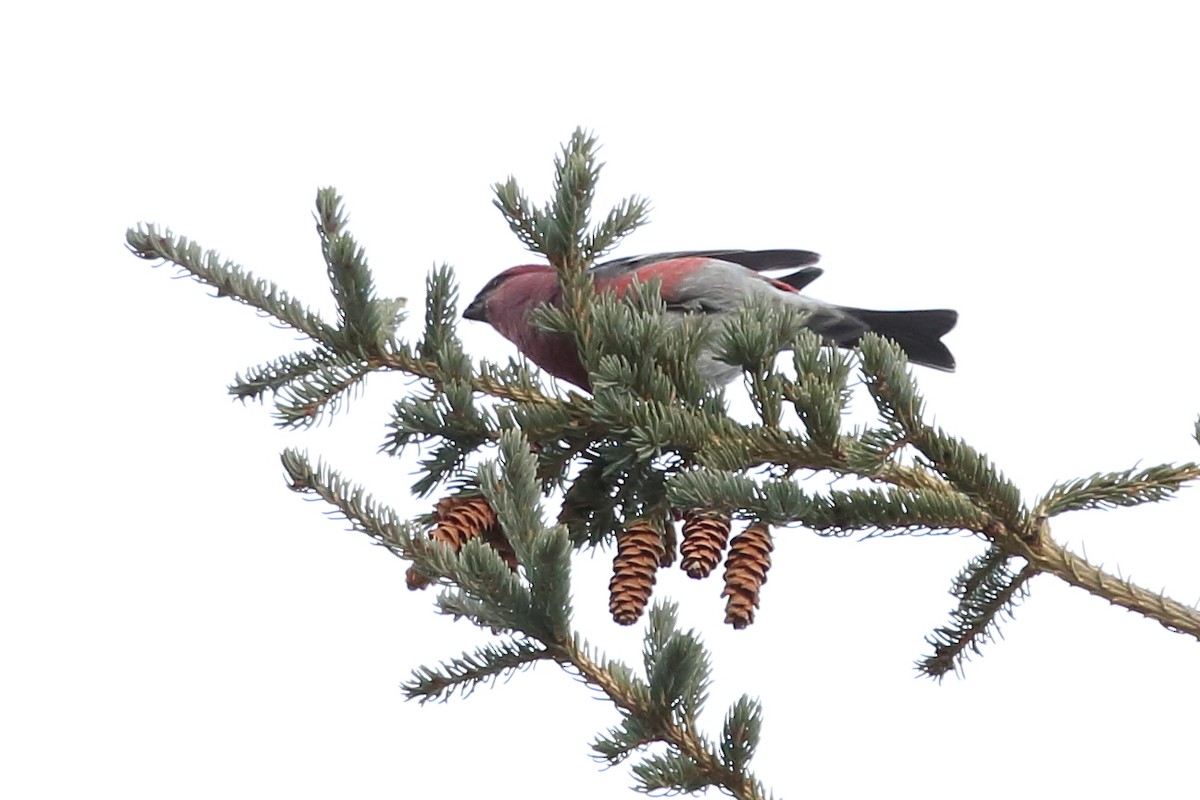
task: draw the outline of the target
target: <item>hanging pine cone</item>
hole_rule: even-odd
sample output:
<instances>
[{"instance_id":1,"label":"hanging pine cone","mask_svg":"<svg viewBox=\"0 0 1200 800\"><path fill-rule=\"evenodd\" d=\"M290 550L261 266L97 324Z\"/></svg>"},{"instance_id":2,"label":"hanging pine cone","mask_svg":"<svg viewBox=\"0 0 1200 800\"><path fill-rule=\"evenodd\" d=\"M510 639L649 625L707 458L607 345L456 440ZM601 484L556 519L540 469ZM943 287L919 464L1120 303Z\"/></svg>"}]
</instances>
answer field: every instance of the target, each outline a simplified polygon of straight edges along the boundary
<instances>
[{"instance_id":1,"label":"hanging pine cone","mask_svg":"<svg viewBox=\"0 0 1200 800\"><path fill-rule=\"evenodd\" d=\"M730 517L719 512L698 510L687 513L682 527L681 560L681 567L691 578L698 579L707 577L720 561L729 539L730 527Z\"/></svg>"},{"instance_id":2,"label":"hanging pine cone","mask_svg":"<svg viewBox=\"0 0 1200 800\"><path fill-rule=\"evenodd\" d=\"M733 539L728 554L724 576L725 586L722 595L728 598L727 602L725 622L739 629L744 628L753 621L755 610L760 604L759 594L761 587L767 580L767 572L770 566L770 554L773 549L769 528L765 523L754 523Z\"/></svg>"},{"instance_id":3,"label":"hanging pine cone","mask_svg":"<svg viewBox=\"0 0 1200 800\"><path fill-rule=\"evenodd\" d=\"M496 514L485 497L481 495L451 495L438 501L434 512L435 525L428 538L448 544L456 553L471 539L482 536L485 542L495 549L512 571L518 569L515 553L499 525ZM410 590L425 589L432 581L411 566L406 573L406 583Z\"/></svg>"},{"instance_id":4,"label":"hanging pine cone","mask_svg":"<svg viewBox=\"0 0 1200 800\"><path fill-rule=\"evenodd\" d=\"M613 561L613 576L610 582L610 611L617 624L630 625L639 619L651 595L656 578L655 574L663 555L662 537L656 528L646 520L638 520L617 536L617 551Z\"/></svg>"},{"instance_id":5,"label":"hanging pine cone","mask_svg":"<svg viewBox=\"0 0 1200 800\"><path fill-rule=\"evenodd\" d=\"M438 501L436 508L436 526L430 533L430 539L448 544L455 552L459 552L464 544L471 539L484 534L488 529L498 524L496 515L486 498L480 495L462 496L448 496Z\"/></svg>"}]
</instances>

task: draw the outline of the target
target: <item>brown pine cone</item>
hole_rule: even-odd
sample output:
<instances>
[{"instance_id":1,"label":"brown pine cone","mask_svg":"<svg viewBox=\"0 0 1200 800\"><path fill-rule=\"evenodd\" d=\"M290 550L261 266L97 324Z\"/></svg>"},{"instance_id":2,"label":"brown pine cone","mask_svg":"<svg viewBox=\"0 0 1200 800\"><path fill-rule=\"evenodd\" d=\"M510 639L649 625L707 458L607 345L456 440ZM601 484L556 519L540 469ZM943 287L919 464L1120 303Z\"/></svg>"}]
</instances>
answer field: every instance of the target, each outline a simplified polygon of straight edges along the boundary
<instances>
[{"instance_id":1,"label":"brown pine cone","mask_svg":"<svg viewBox=\"0 0 1200 800\"><path fill-rule=\"evenodd\" d=\"M739 629L744 628L753 621L755 610L760 604L760 589L767 579L767 572L770 567L770 556L773 546L768 525L759 522L750 525L731 542L724 575L725 585L722 595L728 598L727 602L725 622Z\"/></svg>"},{"instance_id":2,"label":"brown pine cone","mask_svg":"<svg viewBox=\"0 0 1200 800\"><path fill-rule=\"evenodd\" d=\"M707 577L720 561L729 539L730 527L730 517L719 512L698 510L687 513L682 527L681 560L681 567L691 578L698 579Z\"/></svg>"},{"instance_id":3,"label":"brown pine cone","mask_svg":"<svg viewBox=\"0 0 1200 800\"><path fill-rule=\"evenodd\" d=\"M644 520L638 520L617 536L617 551L613 561L613 576L610 582L610 611L617 624L630 625L639 619L649 601L656 579L655 573L663 556L664 550L660 533L652 524Z\"/></svg>"},{"instance_id":4,"label":"brown pine cone","mask_svg":"<svg viewBox=\"0 0 1200 800\"><path fill-rule=\"evenodd\" d=\"M438 501L435 508L435 527L429 532L429 538L449 545L455 552L459 552L467 541L482 536L485 542L495 549L511 570L516 571L517 561L514 550L501 529L496 515L486 498L481 495L451 495ZM410 590L425 589L432 581L412 566L406 573L406 584Z\"/></svg>"},{"instance_id":5,"label":"brown pine cone","mask_svg":"<svg viewBox=\"0 0 1200 800\"><path fill-rule=\"evenodd\" d=\"M490 528L498 524L496 515L485 497L481 495L461 496L447 496L438 501L436 508L436 526L430 533L430 538L445 543L457 553L467 541L483 534Z\"/></svg>"}]
</instances>

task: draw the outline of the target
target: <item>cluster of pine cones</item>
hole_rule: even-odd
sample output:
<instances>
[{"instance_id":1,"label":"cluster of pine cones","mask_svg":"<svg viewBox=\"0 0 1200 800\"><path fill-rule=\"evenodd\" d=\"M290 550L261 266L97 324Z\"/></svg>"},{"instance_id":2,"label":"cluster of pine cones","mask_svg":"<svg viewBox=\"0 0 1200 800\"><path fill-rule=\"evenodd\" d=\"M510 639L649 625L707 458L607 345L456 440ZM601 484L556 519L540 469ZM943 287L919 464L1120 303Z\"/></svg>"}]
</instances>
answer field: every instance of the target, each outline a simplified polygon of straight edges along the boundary
<instances>
[{"instance_id":1,"label":"cluster of pine cones","mask_svg":"<svg viewBox=\"0 0 1200 800\"><path fill-rule=\"evenodd\" d=\"M725 622L743 629L752 622L762 586L766 582L773 546L768 525L754 522L729 542L731 523L729 516L709 511L694 511L683 515L680 549L680 566L691 578L707 578L725 555L724 594L727 599ZM657 570L672 565L676 554L668 550L656 525L648 520L636 520L618 535L610 589L610 611L617 624L631 625L641 617L652 593ZM519 566L516 557L487 498L476 494L463 494L444 498L436 504L430 538L445 543L457 553L468 540L480 537L496 551L513 571ZM422 589L431 582L412 566L406 574L409 589Z\"/></svg>"}]
</instances>

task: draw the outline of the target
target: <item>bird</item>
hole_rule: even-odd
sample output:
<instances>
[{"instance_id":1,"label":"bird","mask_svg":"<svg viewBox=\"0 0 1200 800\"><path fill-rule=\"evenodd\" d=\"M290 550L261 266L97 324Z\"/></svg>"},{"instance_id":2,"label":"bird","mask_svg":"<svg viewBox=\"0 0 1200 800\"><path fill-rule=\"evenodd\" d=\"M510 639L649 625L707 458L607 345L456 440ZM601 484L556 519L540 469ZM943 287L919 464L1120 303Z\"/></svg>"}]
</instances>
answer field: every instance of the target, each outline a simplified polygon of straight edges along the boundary
<instances>
[{"instance_id":1,"label":"bird","mask_svg":"<svg viewBox=\"0 0 1200 800\"><path fill-rule=\"evenodd\" d=\"M825 344L850 348L869 330L895 340L911 362L949 372L955 369L955 359L941 339L957 324L957 311L946 309L899 311L870 310L831 304L800 293L824 272L815 265L821 257L815 252L793 249L753 250L726 249L667 252L608 260L591 268L595 290L623 296L636 281L643 284L658 279L667 316L682 320L685 314L702 314L720 320L731 319L745 302L760 303L765 307L790 306L809 313L805 326L823 337ZM561 305L562 293L554 267L534 264L510 267L491 279L464 310L462 318L488 323L545 372L590 392L592 386L571 337L539 330L529 321L529 313L543 304ZM709 384L723 385L742 372L739 366L722 363L709 352L702 353L696 365ZM764 273L794 270L781 278L772 278Z\"/></svg>"}]
</instances>

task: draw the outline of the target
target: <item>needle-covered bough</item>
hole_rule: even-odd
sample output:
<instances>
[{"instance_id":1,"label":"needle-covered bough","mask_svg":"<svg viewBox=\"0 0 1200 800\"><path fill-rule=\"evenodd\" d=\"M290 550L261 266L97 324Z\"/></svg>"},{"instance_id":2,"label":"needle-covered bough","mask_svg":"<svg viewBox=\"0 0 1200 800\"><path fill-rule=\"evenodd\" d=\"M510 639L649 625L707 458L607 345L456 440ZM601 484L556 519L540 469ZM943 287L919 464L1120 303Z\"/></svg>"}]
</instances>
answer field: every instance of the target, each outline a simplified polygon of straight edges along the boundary
<instances>
[{"instance_id":1,"label":"needle-covered bough","mask_svg":"<svg viewBox=\"0 0 1200 800\"><path fill-rule=\"evenodd\" d=\"M705 579L721 567L727 622L739 628L752 622L770 566L773 538L781 535L864 536L968 532L980 540L980 551L951 582L956 604L947 623L933 632L918 670L936 678L959 668L1026 594L1033 577L1052 575L1179 632L1200 639L1200 613L1104 571L1054 542L1050 521L1066 512L1161 501L1200 475L1195 462L1100 474L1054 484L1032 503L981 452L926 421L925 404L906 362L952 370L955 362L941 340L957 320L953 311L877 312L825 303L799 294L818 274L815 254L798 250L677 252L593 264L645 220L648 205L635 196L592 225L591 208L599 168L594 138L577 130L556 160L552 199L536 208L512 178L496 186L496 204L516 236L548 264L508 269L482 289L463 315L491 323L534 363L587 393L548 384L525 362L473 358L463 350L452 270L439 266L427 277L424 330L414 343L399 337L404 301L378 295L364 251L349 235L340 199L331 188L317 194L317 230L338 314L332 323L290 294L168 230L145 224L127 232L128 247L141 258L173 264L225 296L254 308L307 337L310 346L239 374L228 390L240 400L272 397L280 426L304 427L332 412L373 372L400 372L422 379L417 389L396 401L383 446L390 455L418 445L422 454L414 494L439 497L423 515L409 521L332 468L294 449L282 454L294 490L320 496L375 541L410 563L409 586L439 585L438 609L496 632L493 644L416 672L404 690L421 701L448 697L541 661L554 661L603 693L617 706L620 722L593 742L598 757L613 764L641 751L633 770L642 790L691 791L714 785L742 799L766 796L748 765L760 735L761 708L747 696L731 706L715 742L702 735L697 719L707 695L710 659L696 632L679 629L677 605L661 601L650 610L642 673L597 655L572 624L572 603L598 600L571 596L571 558L579 548L615 548L608 602L615 621L630 624L644 616L658 572L676 561L692 578ZM878 414L874 423L848 431L842 425L852 375L865 384ZM741 423L728 415L722 383L741 374L759 418Z\"/></svg>"}]
</instances>

